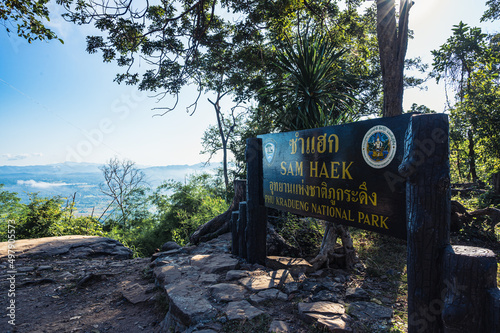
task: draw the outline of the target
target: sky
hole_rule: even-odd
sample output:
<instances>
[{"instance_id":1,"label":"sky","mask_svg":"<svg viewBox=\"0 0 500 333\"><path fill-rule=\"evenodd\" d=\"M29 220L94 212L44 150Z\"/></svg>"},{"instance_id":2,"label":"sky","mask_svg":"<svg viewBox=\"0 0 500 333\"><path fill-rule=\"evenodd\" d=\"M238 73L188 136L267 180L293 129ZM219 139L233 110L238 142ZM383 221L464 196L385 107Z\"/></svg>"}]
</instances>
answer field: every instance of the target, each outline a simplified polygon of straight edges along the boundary
<instances>
[{"instance_id":1,"label":"sky","mask_svg":"<svg viewBox=\"0 0 500 333\"><path fill-rule=\"evenodd\" d=\"M55 41L45 42L35 41L30 44L13 33L9 35L0 24L0 165L35 165L72 162L104 163L111 158L127 159L144 166L179 165L206 162L208 155L200 155L202 134L210 124L216 125L215 114L205 95L201 97L197 111L192 115L185 111L197 93L195 87L186 87L181 93L177 109L163 116L153 116L161 112L153 108L174 106L176 98L168 96L160 101L145 92L139 92L135 86L119 85L112 79L123 70L112 63L103 63L101 54L87 54L85 38L93 32L92 28L87 26L77 26L64 21L57 6L51 2L51 21L47 24L65 43ZM451 34L452 26L462 21L472 26L481 26L485 32L499 31L493 23L481 24L479 20L485 10L484 1L470 0L416 0L410 12L409 26L414 32L414 39L409 41L407 59L420 56L425 63L432 63L431 50L438 49ZM429 80L426 90L413 89L405 91L404 110L409 109L412 103L423 104L438 112L445 110L445 89Z\"/></svg>"}]
</instances>

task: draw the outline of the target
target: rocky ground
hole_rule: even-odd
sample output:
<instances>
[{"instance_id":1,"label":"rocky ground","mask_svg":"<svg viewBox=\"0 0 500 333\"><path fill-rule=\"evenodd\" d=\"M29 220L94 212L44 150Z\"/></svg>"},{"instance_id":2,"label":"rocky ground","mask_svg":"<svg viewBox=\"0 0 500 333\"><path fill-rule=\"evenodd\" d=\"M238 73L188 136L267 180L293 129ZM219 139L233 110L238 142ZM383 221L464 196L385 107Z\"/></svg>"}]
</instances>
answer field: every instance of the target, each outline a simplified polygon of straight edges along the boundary
<instances>
[{"instance_id":1,"label":"rocky ground","mask_svg":"<svg viewBox=\"0 0 500 333\"><path fill-rule=\"evenodd\" d=\"M269 258L266 267L248 264L230 255L230 236L224 235L217 239L195 246L181 248L174 246L149 258L130 259L130 252L115 241L106 238L75 236L42 241L37 240L16 242L18 254L15 260L16 276L15 298L8 297L10 264L6 255L6 242L0 248L0 291L0 307L6 309L11 299L15 299L15 326L8 324L7 309L0 321L0 332L196 332L200 333L227 332L318 332L322 331L343 332L388 332L393 325L394 314L406 305L398 302L391 290L397 289L396 282L385 276L375 279L363 278L362 267L359 272L328 269L311 273L309 264L303 260L278 257Z\"/></svg>"},{"instance_id":2,"label":"rocky ground","mask_svg":"<svg viewBox=\"0 0 500 333\"><path fill-rule=\"evenodd\" d=\"M9 297L8 292L10 285L9 279L11 267L6 252L6 242L0 248L0 291L0 305L3 312L0 322L0 332L158 332L160 322L165 314L165 307L160 308L161 293L145 270L150 260L146 258L130 259L132 252L115 241L107 238L78 236L66 236L20 241L16 242L15 275L15 297ZM15 326L9 324L6 309L11 299L15 299Z\"/></svg>"}]
</instances>

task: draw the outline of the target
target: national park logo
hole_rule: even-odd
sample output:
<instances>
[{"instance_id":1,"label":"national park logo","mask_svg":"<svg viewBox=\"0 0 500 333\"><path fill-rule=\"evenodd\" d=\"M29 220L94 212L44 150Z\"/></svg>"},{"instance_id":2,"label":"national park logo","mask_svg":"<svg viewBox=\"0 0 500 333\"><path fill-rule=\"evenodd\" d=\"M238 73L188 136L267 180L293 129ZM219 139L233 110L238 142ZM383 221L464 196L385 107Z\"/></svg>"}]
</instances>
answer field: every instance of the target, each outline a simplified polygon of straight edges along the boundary
<instances>
[{"instance_id":1,"label":"national park logo","mask_svg":"<svg viewBox=\"0 0 500 333\"><path fill-rule=\"evenodd\" d=\"M268 164L271 164L273 160L274 159L276 146L274 140L270 140L264 144L264 154L266 161L267 159Z\"/></svg>"},{"instance_id":2,"label":"national park logo","mask_svg":"<svg viewBox=\"0 0 500 333\"><path fill-rule=\"evenodd\" d=\"M386 167L393 159L395 155L397 146L396 139L392 131L386 126L379 125L371 128L365 135L362 142L362 152L365 162L372 167L378 169Z\"/></svg>"}]
</instances>

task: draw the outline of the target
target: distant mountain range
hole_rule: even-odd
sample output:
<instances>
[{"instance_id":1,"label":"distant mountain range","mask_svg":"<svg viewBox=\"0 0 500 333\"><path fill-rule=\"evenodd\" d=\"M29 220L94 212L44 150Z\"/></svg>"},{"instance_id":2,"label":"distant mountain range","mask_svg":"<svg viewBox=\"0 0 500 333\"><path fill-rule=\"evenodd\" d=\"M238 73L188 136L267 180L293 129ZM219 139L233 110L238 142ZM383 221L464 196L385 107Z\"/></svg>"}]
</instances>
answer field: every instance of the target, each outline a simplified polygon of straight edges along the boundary
<instances>
[{"instance_id":1,"label":"distant mountain range","mask_svg":"<svg viewBox=\"0 0 500 333\"><path fill-rule=\"evenodd\" d=\"M101 169L102 165L90 163L77 163L68 162L58 164L26 166L0 166L0 184L5 184L3 190L17 193L24 203L28 203L28 193L38 192L41 197L49 197L59 195L66 198L72 197L76 191L76 206L80 214L90 214L94 208L96 213L103 210L109 202L108 198L100 192L99 186L104 180ZM200 163L193 165L178 165L147 167L137 167L145 173L148 185L153 188L168 180L184 181L189 174L212 173L220 166L216 163L205 165Z\"/></svg>"}]
</instances>

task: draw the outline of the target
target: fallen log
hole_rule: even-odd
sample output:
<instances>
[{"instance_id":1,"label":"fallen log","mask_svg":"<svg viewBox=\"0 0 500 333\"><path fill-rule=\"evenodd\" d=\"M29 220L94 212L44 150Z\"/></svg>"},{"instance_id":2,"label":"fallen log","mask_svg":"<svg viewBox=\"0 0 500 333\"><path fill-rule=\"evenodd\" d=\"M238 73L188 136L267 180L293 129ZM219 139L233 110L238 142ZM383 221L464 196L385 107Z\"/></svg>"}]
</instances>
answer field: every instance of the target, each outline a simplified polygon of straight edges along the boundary
<instances>
[{"instance_id":1,"label":"fallen log","mask_svg":"<svg viewBox=\"0 0 500 333\"><path fill-rule=\"evenodd\" d=\"M489 216L491 219L491 223L490 227L493 228L500 222L500 209L490 207L469 212L467 210L460 202L453 200L451 202L451 231L457 231L461 229L464 225L472 222L472 217L485 216Z\"/></svg>"},{"instance_id":2,"label":"fallen log","mask_svg":"<svg viewBox=\"0 0 500 333\"><path fill-rule=\"evenodd\" d=\"M491 207L487 207L489 208L480 209L469 213L469 215L474 217L479 216L489 216L492 220L492 226L494 226L499 223L500 223L500 209L495 208Z\"/></svg>"}]
</instances>

